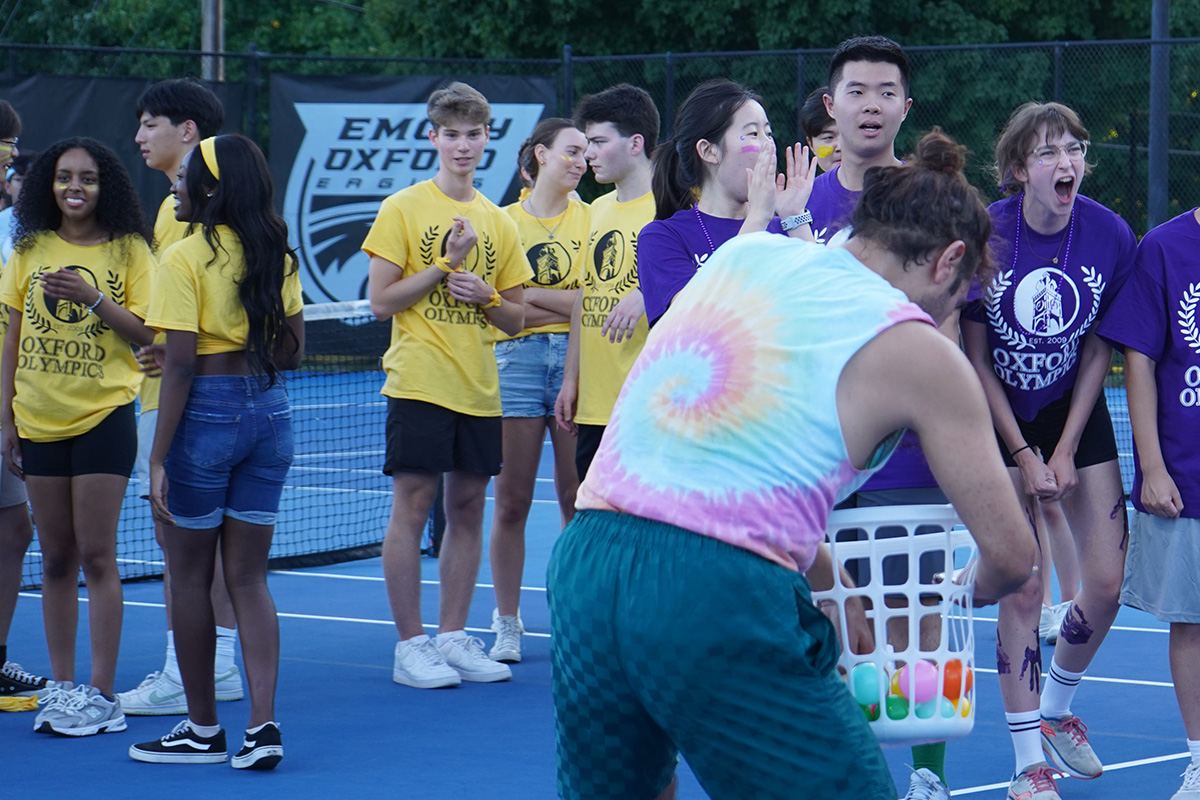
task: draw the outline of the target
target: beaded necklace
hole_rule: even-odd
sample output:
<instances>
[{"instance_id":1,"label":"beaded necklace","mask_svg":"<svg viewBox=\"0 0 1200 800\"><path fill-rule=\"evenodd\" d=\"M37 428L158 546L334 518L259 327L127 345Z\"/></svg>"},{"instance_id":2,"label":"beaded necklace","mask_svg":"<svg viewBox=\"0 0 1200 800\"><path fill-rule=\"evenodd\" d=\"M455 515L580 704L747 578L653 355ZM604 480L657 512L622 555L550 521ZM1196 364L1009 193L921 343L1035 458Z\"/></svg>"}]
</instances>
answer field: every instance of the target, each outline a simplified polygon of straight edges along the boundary
<instances>
[{"instance_id":1,"label":"beaded necklace","mask_svg":"<svg viewBox=\"0 0 1200 800\"><path fill-rule=\"evenodd\" d=\"M1012 267L1015 273L1019 255L1019 246L1021 235L1021 226L1023 218L1023 208L1024 194L1022 194L1018 206L1016 239L1014 243L1014 253ZM1066 268L1069 257L1075 222L1074 214L1072 209L1068 231L1065 241L1066 248L1063 258L1062 268ZM1029 249L1037 257L1045 260L1044 256L1039 256L1033 248L1031 241ZM1058 265L1058 254L1051 260L1053 264Z\"/></svg>"},{"instance_id":2,"label":"beaded necklace","mask_svg":"<svg viewBox=\"0 0 1200 800\"><path fill-rule=\"evenodd\" d=\"M708 244L710 248L710 255L715 253L715 247L712 239L707 229L697 205L693 207L697 220Z\"/></svg>"}]
</instances>

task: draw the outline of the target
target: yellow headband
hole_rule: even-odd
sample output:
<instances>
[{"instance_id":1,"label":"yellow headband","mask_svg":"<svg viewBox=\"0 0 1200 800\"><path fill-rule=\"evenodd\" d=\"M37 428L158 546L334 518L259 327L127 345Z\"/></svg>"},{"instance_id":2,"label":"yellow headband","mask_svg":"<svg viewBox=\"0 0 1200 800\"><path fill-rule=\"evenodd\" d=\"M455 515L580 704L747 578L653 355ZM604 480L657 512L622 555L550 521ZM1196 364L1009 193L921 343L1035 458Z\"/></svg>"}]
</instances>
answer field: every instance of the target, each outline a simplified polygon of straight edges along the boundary
<instances>
[{"instance_id":1,"label":"yellow headband","mask_svg":"<svg viewBox=\"0 0 1200 800\"><path fill-rule=\"evenodd\" d=\"M199 145L199 149L204 162L215 179L220 180L220 174L218 162L215 150L215 137L210 137L201 141Z\"/></svg>"}]
</instances>

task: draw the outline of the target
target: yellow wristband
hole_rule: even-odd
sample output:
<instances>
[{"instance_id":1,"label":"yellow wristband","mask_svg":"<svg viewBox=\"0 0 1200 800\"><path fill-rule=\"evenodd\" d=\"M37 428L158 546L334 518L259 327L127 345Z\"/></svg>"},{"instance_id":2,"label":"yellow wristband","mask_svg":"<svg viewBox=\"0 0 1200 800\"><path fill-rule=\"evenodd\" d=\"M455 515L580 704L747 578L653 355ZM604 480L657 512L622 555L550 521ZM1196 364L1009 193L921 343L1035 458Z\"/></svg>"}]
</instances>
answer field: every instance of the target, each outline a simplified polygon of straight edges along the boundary
<instances>
[{"instance_id":1,"label":"yellow wristband","mask_svg":"<svg viewBox=\"0 0 1200 800\"><path fill-rule=\"evenodd\" d=\"M481 308L486 309L500 306L502 303L502 297L498 292L494 292L489 302L481 306Z\"/></svg>"},{"instance_id":2,"label":"yellow wristband","mask_svg":"<svg viewBox=\"0 0 1200 800\"><path fill-rule=\"evenodd\" d=\"M435 265L442 271L446 273L451 273L459 270L450 266L450 261L448 256L443 256L435 260Z\"/></svg>"}]
</instances>

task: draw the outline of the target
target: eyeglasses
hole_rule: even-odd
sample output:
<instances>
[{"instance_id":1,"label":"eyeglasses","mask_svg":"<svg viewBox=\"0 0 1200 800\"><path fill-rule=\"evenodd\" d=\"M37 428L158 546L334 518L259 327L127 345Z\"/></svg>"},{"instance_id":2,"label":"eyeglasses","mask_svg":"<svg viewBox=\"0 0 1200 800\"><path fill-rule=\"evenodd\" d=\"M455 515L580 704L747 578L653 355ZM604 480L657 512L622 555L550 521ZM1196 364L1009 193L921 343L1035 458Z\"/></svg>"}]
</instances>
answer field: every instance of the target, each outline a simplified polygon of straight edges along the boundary
<instances>
[{"instance_id":1,"label":"eyeglasses","mask_svg":"<svg viewBox=\"0 0 1200 800\"><path fill-rule=\"evenodd\" d=\"M1086 141L1075 141L1060 145L1045 145L1036 149L1032 153L1040 165L1057 164L1060 154L1065 154L1070 160L1075 161L1084 159L1090 142Z\"/></svg>"}]
</instances>

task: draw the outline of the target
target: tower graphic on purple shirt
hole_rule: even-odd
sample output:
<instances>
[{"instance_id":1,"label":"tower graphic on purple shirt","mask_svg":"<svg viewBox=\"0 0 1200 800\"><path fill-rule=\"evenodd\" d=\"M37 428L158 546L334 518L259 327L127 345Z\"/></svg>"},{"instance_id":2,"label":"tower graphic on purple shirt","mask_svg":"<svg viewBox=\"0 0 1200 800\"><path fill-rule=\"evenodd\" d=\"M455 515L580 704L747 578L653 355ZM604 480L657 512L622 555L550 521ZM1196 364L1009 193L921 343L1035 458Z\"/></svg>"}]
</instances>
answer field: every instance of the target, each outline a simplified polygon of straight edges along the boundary
<instances>
[{"instance_id":1,"label":"tower graphic on purple shirt","mask_svg":"<svg viewBox=\"0 0 1200 800\"><path fill-rule=\"evenodd\" d=\"M1036 287L1033 297L1033 332L1039 334L1048 334L1055 333L1063 328L1063 314L1062 296L1058 289L1058 283L1048 273L1043 275Z\"/></svg>"}]
</instances>

